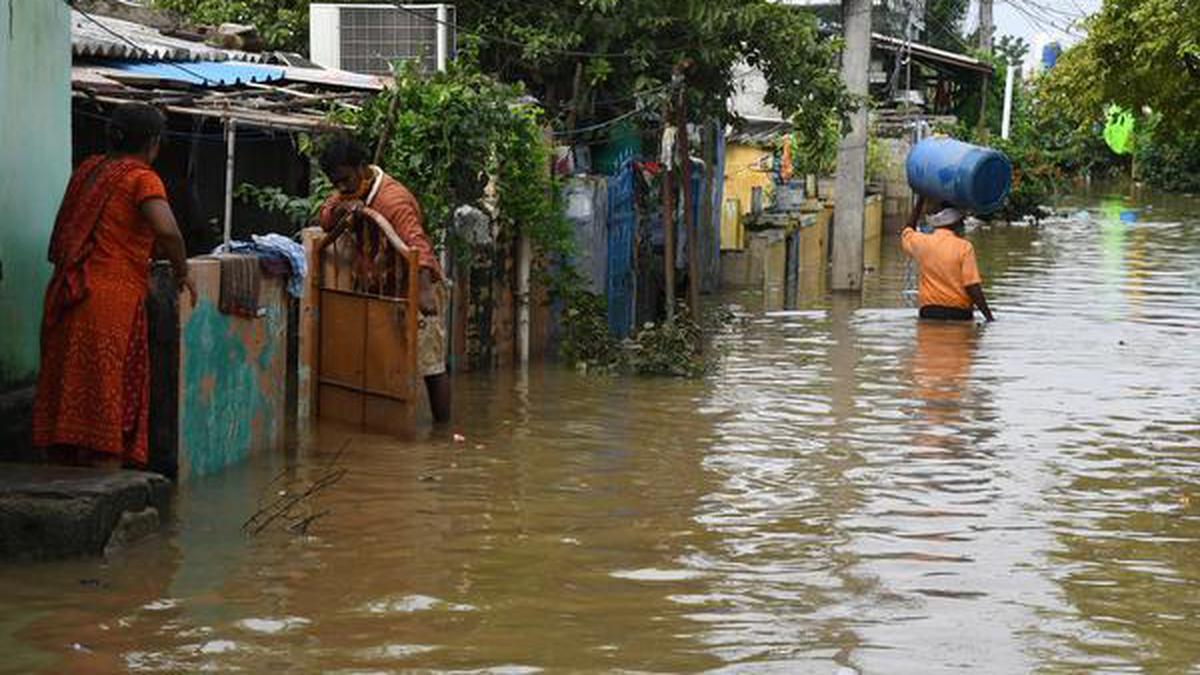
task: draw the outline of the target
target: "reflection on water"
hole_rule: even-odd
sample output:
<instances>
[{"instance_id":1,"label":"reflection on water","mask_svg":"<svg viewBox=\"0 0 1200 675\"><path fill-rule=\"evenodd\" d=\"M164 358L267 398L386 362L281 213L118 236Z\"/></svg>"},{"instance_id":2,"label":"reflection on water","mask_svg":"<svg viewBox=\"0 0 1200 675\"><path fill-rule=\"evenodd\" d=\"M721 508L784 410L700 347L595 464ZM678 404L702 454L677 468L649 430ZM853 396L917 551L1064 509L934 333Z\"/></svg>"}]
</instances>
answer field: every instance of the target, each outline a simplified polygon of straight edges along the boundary
<instances>
[{"instance_id":1,"label":"reflection on water","mask_svg":"<svg viewBox=\"0 0 1200 675\"><path fill-rule=\"evenodd\" d=\"M1073 218L1028 227L987 227L971 235L1000 320L988 326L918 322L901 297L906 263L888 245L862 299L828 295L819 283L799 295L799 310L762 312L759 295L728 299L746 312L725 341L729 354L721 370L703 382L585 377L552 368L458 381L458 431L408 444L322 425L288 456L264 459L189 487L179 496L175 531L110 560L0 569L0 671L190 672L239 668L249 672L552 671L985 672L1186 671L1200 662L1194 627L1200 605L1200 412L1200 354L1192 338L1200 324L1200 203L1078 200ZM316 483L334 466L348 469L345 478L298 506L297 517L313 518L306 535L277 525L248 537L241 525L264 504Z\"/></svg>"}]
</instances>

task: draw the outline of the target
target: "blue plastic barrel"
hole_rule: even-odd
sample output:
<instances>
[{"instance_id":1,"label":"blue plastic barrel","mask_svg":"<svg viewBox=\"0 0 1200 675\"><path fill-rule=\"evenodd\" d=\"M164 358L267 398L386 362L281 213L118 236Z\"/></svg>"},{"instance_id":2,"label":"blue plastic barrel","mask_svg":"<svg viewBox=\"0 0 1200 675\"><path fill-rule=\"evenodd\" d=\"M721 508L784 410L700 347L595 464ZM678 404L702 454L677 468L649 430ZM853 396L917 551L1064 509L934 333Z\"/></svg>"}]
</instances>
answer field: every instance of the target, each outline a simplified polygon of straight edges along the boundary
<instances>
[{"instance_id":1,"label":"blue plastic barrel","mask_svg":"<svg viewBox=\"0 0 1200 675\"><path fill-rule=\"evenodd\" d=\"M1011 187L1012 169L1009 160L999 151L969 144L946 137L926 138L911 149L906 164L907 179L913 190L927 198L947 202L959 208L985 214L1000 209Z\"/></svg>"}]
</instances>

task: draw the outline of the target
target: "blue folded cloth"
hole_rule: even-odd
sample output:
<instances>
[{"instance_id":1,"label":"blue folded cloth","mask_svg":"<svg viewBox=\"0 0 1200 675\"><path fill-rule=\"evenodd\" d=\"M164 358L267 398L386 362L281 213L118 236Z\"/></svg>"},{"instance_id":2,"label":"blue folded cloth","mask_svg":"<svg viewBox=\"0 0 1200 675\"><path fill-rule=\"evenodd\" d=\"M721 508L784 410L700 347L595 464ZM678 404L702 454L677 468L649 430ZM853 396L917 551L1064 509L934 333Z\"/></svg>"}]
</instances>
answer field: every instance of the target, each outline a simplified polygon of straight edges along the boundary
<instances>
[{"instance_id":1,"label":"blue folded cloth","mask_svg":"<svg viewBox=\"0 0 1200 675\"><path fill-rule=\"evenodd\" d=\"M264 235L251 235L252 241L232 241L217 247L213 253L232 253L253 254L262 258L286 261L291 270L287 287L289 294L299 299L303 294L307 272L307 260L303 246L287 237L273 233Z\"/></svg>"}]
</instances>

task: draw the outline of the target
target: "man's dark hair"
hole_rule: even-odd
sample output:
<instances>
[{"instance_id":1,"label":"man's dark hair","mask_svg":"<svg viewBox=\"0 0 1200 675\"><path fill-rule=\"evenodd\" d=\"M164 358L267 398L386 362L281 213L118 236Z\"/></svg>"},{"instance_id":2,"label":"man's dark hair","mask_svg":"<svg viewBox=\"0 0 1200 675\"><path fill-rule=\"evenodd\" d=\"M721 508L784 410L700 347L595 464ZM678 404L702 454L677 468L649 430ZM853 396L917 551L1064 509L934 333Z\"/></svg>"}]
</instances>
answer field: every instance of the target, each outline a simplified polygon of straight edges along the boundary
<instances>
[{"instance_id":1,"label":"man's dark hair","mask_svg":"<svg viewBox=\"0 0 1200 675\"><path fill-rule=\"evenodd\" d=\"M164 115L156 108L146 103L127 103L117 106L111 115L106 132L109 150L118 153L139 153L145 151L155 139L161 137L165 126Z\"/></svg>"},{"instance_id":2,"label":"man's dark hair","mask_svg":"<svg viewBox=\"0 0 1200 675\"><path fill-rule=\"evenodd\" d=\"M368 155L366 149L346 133L339 133L328 137L323 146L319 160L322 171L327 175L331 176L337 168L346 166L357 167L365 166L368 160Z\"/></svg>"}]
</instances>

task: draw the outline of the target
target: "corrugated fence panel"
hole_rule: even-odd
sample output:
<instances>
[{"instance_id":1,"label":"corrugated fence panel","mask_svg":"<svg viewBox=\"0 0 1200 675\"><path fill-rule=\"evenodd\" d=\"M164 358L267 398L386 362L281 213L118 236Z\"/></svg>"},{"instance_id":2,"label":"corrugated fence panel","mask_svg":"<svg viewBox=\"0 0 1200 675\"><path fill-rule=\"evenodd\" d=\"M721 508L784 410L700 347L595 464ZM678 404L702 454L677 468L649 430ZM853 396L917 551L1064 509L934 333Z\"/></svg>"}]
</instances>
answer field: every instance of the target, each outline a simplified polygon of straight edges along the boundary
<instances>
[{"instance_id":1,"label":"corrugated fence panel","mask_svg":"<svg viewBox=\"0 0 1200 675\"><path fill-rule=\"evenodd\" d=\"M597 294L607 293L606 279L608 238L607 229L607 184L603 178L581 177L568 179L563 192L567 220L571 223L574 229L576 252L571 263L587 282L587 290Z\"/></svg>"}]
</instances>

